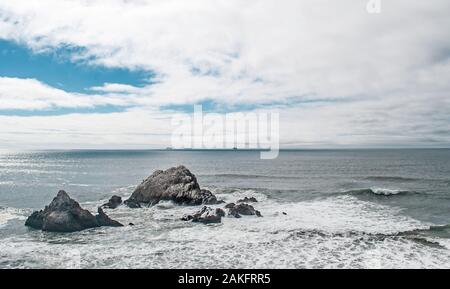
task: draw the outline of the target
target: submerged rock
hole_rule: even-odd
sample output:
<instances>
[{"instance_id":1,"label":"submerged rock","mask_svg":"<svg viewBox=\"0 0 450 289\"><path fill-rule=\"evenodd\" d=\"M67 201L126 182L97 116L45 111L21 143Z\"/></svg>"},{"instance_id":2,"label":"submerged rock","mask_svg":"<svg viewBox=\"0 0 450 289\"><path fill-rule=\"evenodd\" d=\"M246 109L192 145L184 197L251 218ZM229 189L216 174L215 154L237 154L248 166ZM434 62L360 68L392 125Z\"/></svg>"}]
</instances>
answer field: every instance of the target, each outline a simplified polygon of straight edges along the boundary
<instances>
[{"instance_id":1,"label":"submerged rock","mask_svg":"<svg viewBox=\"0 0 450 289\"><path fill-rule=\"evenodd\" d=\"M188 215L183 217L182 220L185 221L199 222L204 224L215 223L219 223L221 222L221 218L225 216L225 212L221 209L219 208L213 209L209 207L205 206L201 209L201 210L192 215Z\"/></svg>"},{"instance_id":2,"label":"submerged rock","mask_svg":"<svg viewBox=\"0 0 450 289\"><path fill-rule=\"evenodd\" d=\"M245 199L241 199L236 202L241 203L255 202L258 202L256 198L252 197L248 198L248 197L243 198Z\"/></svg>"},{"instance_id":3,"label":"submerged rock","mask_svg":"<svg viewBox=\"0 0 450 289\"><path fill-rule=\"evenodd\" d=\"M208 190L201 189L194 174L192 174L185 166L179 166L177 167L173 167L165 171L157 170L137 187L131 196L125 203L131 207L136 207L136 203L154 204L162 200L170 200L178 204L190 205L209 204L215 204L219 203L216 197Z\"/></svg>"},{"instance_id":4,"label":"submerged rock","mask_svg":"<svg viewBox=\"0 0 450 289\"><path fill-rule=\"evenodd\" d=\"M232 203L231 203L227 205L229 210L228 213L229 216L232 216L236 218L240 218L242 214L243 215L255 215L259 217L262 217L261 213L257 210L255 210L253 206L250 205L245 203L241 203L236 205Z\"/></svg>"},{"instance_id":5,"label":"submerged rock","mask_svg":"<svg viewBox=\"0 0 450 289\"><path fill-rule=\"evenodd\" d=\"M99 215L95 216L91 214L88 210L82 209L78 202L70 198L68 194L64 191L62 189L47 207L43 210L33 212L28 218L25 223L25 225L36 229L40 229L44 231L61 232L72 232L95 227L104 226L118 226L119 223L110 219L99 207Z\"/></svg>"},{"instance_id":6,"label":"submerged rock","mask_svg":"<svg viewBox=\"0 0 450 289\"><path fill-rule=\"evenodd\" d=\"M114 209L118 207L122 202L122 198L119 196L114 195L109 199L108 203L103 204L101 207L104 207Z\"/></svg>"}]
</instances>

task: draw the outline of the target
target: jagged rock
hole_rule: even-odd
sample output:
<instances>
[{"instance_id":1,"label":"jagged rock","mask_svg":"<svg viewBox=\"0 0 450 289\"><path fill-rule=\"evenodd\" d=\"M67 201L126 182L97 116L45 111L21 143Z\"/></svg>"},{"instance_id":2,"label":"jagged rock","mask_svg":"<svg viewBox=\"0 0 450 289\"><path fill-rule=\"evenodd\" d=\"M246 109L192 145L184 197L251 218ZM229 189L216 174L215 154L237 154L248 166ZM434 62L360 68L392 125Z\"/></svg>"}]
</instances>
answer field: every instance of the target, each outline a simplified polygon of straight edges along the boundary
<instances>
[{"instance_id":1,"label":"jagged rock","mask_svg":"<svg viewBox=\"0 0 450 289\"><path fill-rule=\"evenodd\" d=\"M114 209L118 207L122 202L122 198L119 196L114 195L109 199L108 203L103 204L102 207L104 207Z\"/></svg>"},{"instance_id":2,"label":"jagged rock","mask_svg":"<svg viewBox=\"0 0 450 289\"><path fill-rule=\"evenodd\" d=\"M252 197L248 198L248 197L243 198L245 199L241 199L236 202L241 203L255 202L258 202L256 198Z\"/></svg>"},{"instance_id":3,"label":"jagged rock","mask_svg":"<svg viewBox=\"0 0 450 289\"><path fill-rule=\"evenodd\" d=\"M199 222L204 224L215 223L220 223L223 216L225 216L225 212L221 209L220 208L216 208L215 210L209 207L205 206L201 209L201 210L192 215L188 215L183 217L181 220L186 221Z\"/></svg>"},{"instance_id":4,"label":"jagged rock","mask_svg":"<svg viewBox=\"0 0 450 289\"><path fill-rule=\"evenodd\" d=\"M138 203L153 204L158 202L161 200L170 200L178 204L190 205L209 204L215 204L219 203L216 197L208 190L201 189L194 174L192 174L185 166L180 166L176 167L173 167L165 171L159 170L156 171L138 186L126 203L128 205Z\"/></svg>"},{"instance_id":5,"label":"jagged rock","mask_svg":"<svg viewBox=\"0 0 450 289\"><path fill-rule=\"evenodd\" d=\"M245 203L241 203L233 206L231 206L232 202L228 208L229 210L227 215L235 217L240 219L241 215L255 215L259 217L262 217L261 213L257 210L255 210L253 206L250 205Z\"/></svg>"},{"instance_id":6,"label":"jagged rock","mask_svg":"<svg viewBox=\"0 0 450 289\"><path fill-rule=\"evenodd\" d=\"M98 210L98 215L96 215L97 223L98 221L99 226L104 226L119 227L123 226L120 222L113 220L108 216L106 215L101 207L99 207Z\"/></svg>"},{"instance_id":7,"label":"jagged rock","mask_svg":"<svg viewBox=\"0 0 450 289\"><path fill-rule=\"evenodd\" d=\"M42 229L43 225L43 210L39 210L41 211L34 211L27 219L25 223L25 225L30 227L38 229Z\"/></svg>"},{"instance_id":8,"label":"jagged rock","mask_svg":"<svg viewBox=\"0 0 450 289\"><path fill-rule=\"evenodd\" d=\"M102 214L98 218L90 213L88 210L82 209L78 202L70 198L66 192L61 190L48 206L43 210L33 212L28 218L25 223L25 225L36 229L40 229L44 231L61 232L72 232L95 227L104 226L111 226L113 222L106 214ZM106 222L106 218L110 220L110 223Z\"/></svg>"}]
</instances>

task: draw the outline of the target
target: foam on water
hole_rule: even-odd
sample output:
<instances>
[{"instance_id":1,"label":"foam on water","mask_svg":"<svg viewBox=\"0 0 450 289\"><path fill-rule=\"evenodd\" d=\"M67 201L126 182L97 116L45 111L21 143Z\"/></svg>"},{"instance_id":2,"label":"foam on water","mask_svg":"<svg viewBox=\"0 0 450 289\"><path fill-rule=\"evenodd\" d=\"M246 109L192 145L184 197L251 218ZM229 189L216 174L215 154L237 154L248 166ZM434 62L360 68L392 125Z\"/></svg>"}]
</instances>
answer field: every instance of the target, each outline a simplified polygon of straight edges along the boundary
<instances>
[{"instance_id":1,"label":"foam on water","mask_svg":"<svg viewBox=\"0 0 450 289\"><path fill-rule=\"evenodd\" d=\"M402 192L403 191L395 189L381 188L373 188L370 190L372 190L374 194L381 195L389 196L390 195L396 195Z\"/></svg>"},{"instance_id":2,"label":"foam on water","mask_svg":"<svg viewBox=\"0 0 450 289\"><path fill-rule=\"evenodd\" d=\"M8 221L15 219L21 219L21 220L25 219L24 212L24 210L22 210L15 208L4 207L0 207L0 228L6 225Z\"/></svg>"},{"instance_id":3,"label":"foam on water","mask_svg":"<svg viewBox=\"0 0 450 289\"><path fill-rule=\"evenodd\" d=\"M450 268L450 254L445 242L440 238L431 239L443 246L434 246L408 238L395 235L395 233L429 228L430 224L421 222L401 214L401 209L367 202L350 195L344 195L298 203L276 201L252 190L237 190L217 196L229 202L234 202L244 197L256 197L259 202L253 204L265 217L245 216L239 219L224 217L221 224L207 225L180 221L182 215L195 212L201 207L176 206L169 202L163 202L151 208L132 209L122 206L114 210L106 210L110 216L125 224L131 222L136 225L117 228L102 227L69 234L57 234L30 230L25 234L3 238L0 243L0 267L68 267L66 260L76 261L72 266L86 268L296 268L423 268ZM105 200L81 204L92 211ZM125 196L130 193L130 188L123 188L120 192Z\"/></svg>"}]
</instances>

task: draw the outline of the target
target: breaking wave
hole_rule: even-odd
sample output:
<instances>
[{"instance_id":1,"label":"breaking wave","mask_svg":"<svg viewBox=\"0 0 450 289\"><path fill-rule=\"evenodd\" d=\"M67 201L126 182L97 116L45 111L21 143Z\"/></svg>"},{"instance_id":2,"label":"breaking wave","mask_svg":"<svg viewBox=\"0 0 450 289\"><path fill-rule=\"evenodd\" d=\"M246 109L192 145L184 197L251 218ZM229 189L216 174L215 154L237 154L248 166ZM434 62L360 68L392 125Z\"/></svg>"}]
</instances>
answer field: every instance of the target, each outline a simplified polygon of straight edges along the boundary
<instances>
[{"instance_id":1,"label":"breaking wave","mask_svg":"<svg viewBox=\"0 0 450 289\"><path fill-rule=\"evenodd\" d=\"M24 212L25 211L20 209L8 207L0 207L0 228L7 224L8 221L15 219L25 219Z\"/></svg>"},{"instance_id":2,"label":"breaking wave","mask_svg":"<svg viewBox=\"0 0 450 289\"><path fill-rule=\"evenodd\" d=\"M419 193L415 191L405 190L394 189L382 188L367 188L365 189L360 189L345 191L338 194L351 195L368 195L389 196L400 195L415 194L419 194Z\"/></svg>"},{"instance_id":3,"label":"breaking wave","mask_svg":"<svg viewBox=\"0 0 450 289\"><path fill-rule=\"evenodd\" d=\"M200 206L177 206L167 202L162 202L156 206L139 209L130 209L123 206L106 212L113 218L123 223L132 222L136 225L117 228L102 227L68 234L59 234L30 230L24 235L3 237L0 243L1 255L0 268L66 268L67 252L76 252L81 260L77 266L84 268L179 268L180 264L185 268L414 268L450 268L450 253L440 236L424 235L424 231L442 229L401 214L401 209L361 200L352 195L341 195L301 202L280 202L257 190L247 189L237 189L229 191L215 190L217 197L228 202L234 202L245 197L254 197L259 201L251 204L263 214L262 218L247 216L240 219L225 217L220 224L205 225L181 221L179 217L198 210ZM82 206L92 211L105 200L83 203ZM130 191L129 186L114 192L125 197Z\"/></svg>"}]
</instances>

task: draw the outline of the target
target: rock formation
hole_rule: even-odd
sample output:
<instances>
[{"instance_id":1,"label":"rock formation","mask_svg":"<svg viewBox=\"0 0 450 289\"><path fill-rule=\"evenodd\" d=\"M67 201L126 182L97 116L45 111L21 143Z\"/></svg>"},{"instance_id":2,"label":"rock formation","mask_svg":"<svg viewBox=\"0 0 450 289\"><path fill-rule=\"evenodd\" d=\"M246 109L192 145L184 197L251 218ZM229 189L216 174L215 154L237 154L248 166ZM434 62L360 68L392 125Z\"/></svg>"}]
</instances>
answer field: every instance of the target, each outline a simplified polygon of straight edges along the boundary
<instances>
[{"instance_id":1,"label":"rock formation","mask_svg":"<svg viewBox=\"0 0 450 289\"><path fill-rule=\"evenodd\" d=\"M72 232L95 227L104 226L121 226L120 223L111 219L99 207L99 215L95 216L91 214L88 210L82 209L78 202L70 198L66 192L61 190L48 206L43 210L33 212L28 218L25 223L25 225L36 229L40 229L44 231L61 232Z\"/></svg>"},{"instance_id":2,"label":"rock formation","mask_svg":"<svg viewBox=\"0 0 450 289\"><path fill-rule=\"evenodd\" d=\"M185 166L180 166L176 167L173 167L165 171L157 170L137 187L129 199L124 202L131 207L137 207L137 204L145 203L146 204L155 204L162 200L170 200L178 204L188 205L211 204L215 204L219 203L215 196L208 190L201 189L194 174L192 174Z\"/></svg>"},{"instance_id":3,"label":"rock formation","mask_svg":"<svg viewBox=\"0 0 450 289\"><path fill-rule=\"evenodd\" d=\"M255 210L253 206L250 205L245 203L241 203L236 205L233 203L231 203L227 205L228 211L229 209L228 214L229 216L233 216L240 219L241 215L255 215L259 217L262 217L261 213L257 210Z\"/></svg>"},{"instance_id":4,"label":"rock formation","mask_svg":"<svg viewBox=\"0 0 450 289\"><path fill-rule=\"evenodd\" d=\"M236 202L241 203L255 202L258 202L256 198L252 197L248 198L248 197L243 198L245 199L241 199Z\"/></svg>"},{"instance_id":5,"label":"rock formation","mask_svg":"<svg viewBox=\"0 0 450 289\"><path fill-rule=\"evenodd\" d=\"M221 218L225 216L225 212L221 209L220 208L216 208L215 210L209 207L205 206L201 209L201 210L192 215L188 215L183 217L182 220L186 221L199 222L205 224L215 223L219 223L221 222Z\"/></svg>"},{"instance_id":6,"label":"rock formation","mask_svg":"<svg viewBox=\"0 0 450 289\"><path fill-rule=\"evenodd\" d=\"M95 216L99 226L104 226L119 227L123 226L122 224L117 221L113 220L108 216L106 215L101 207L99 207L98 210L98 214Z\"/></svg>"}]
</instances>

